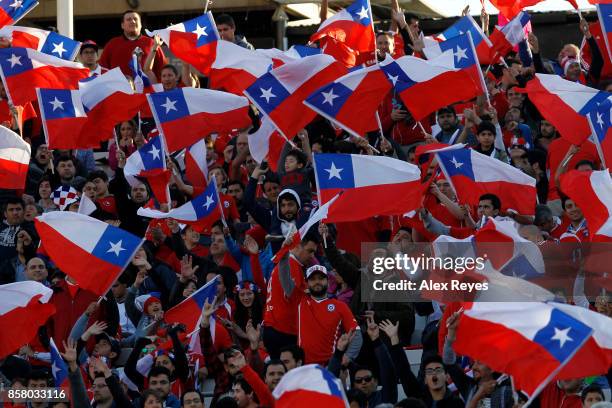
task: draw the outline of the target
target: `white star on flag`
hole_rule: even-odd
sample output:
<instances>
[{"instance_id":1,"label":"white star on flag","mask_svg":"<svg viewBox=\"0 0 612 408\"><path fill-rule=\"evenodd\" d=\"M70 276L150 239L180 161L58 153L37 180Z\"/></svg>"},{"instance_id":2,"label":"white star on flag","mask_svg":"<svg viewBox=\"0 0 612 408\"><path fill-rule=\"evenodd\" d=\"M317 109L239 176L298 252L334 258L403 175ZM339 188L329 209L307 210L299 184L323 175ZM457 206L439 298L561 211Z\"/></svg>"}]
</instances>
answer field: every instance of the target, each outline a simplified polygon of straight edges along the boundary
<instances>
[{"instance_id":1,"label":"white star on flag","mask_svg":"<svg viewBox=\"0 0 612 408\"><path fill-rule=\"evenodd\" d=\"M456 170L457 169L463 166L464 163L460 162L457 161L456 157L453 156L453 159L451 161L455 166Z\"/></svg>"},{"instance_id":2,"label":"white star on flag","mask_svg":"<svg viewBox=\"0 0 612 408\"><path fill-rule=\"evenodd\" d=\"M554 329L555 333L554 334L551 338L551 340L558 340L560 344L560 348L563 348L564 344L568 341L573 341L573 340L568 334L571 328L569 327L563 330L561 330L555 327Z\"/></svg>"},{"instance_id":3,"label":"white star on flag","mask_svg":"<svg viewBox=\"0 0 612 408\"><path fill-rule=\"evenodd\" d=\"M213 204L214 204L213 196L212 194L206 197L206 203L202 205L204 206L202 207L206 207L206 211L208 211L210 206Z\"/></svg>"},{"instance_id":4,"label":"white star on flag","mask_svg":"<svg viewBox=\"0 0 612 408\"><path fill-rule=\"evenodd\" d=\"M178 101L171 101L167 96L166 99L165 103L160 106L164 107L166 110L166 112L164 113L168 114L169 112L169 111L173 110L177 111L177 109L175 106L177 102Z\"/></svg>"},{"instance_id":5,"label":"white star on flag","mask_svg":"<svg viewBox=\"0 0 612 408\"><path fill-rule=\"evenodd\" d=\"M369 17L368 10L363 5L362 8L357 14L358 15L360 20L365 19L366 19Z\"/></svg>"},{"instance_id":6,"label":"white star on flag","mask_svg":"<svg viewBox=\"0 0 612 408\"><path fill-rule=\"evenodd\" d=\"M395 86L399 78L399 75L393 76L389 74L388 73L388 78L390 79L393 84L393 86Z\"/></svg>"},{"instance_id":7,"label":"white star on flag","mask_svg":"<svg viewBox=\"0 0 612 408\"><path fill-rule=\"evenodd\" d=\"M55 378L57 378L57 373L61 371L62 370L58 367L57 366L56 362L54 361L52 365L52 376Z\"/></svg>"},{"instance_id":8,"label":"white star on flag","mask_svg":"<svg viewBox=\"0 0 612 408\"><path fill-rule=\"evenodd\" d=\"M262 98L266 99L266 103L269 103L271 98L275 98L277 96L272 93L272 87L271 87L266 90L267 89L260 88L261 93L260 98Z\"/></svg>"},{"instance_id":9,"label":"white star on flag","mask_svg":"<svg viewBox=\"0 0 612 408\"><path fill-rule=\"evenodd\" d=\"M64 110L63 105L65 102L60 101L57 97L54 97L54 100L49 102L52 106L53 104L53 111L56 111L57 109Z\"/></svg>"},{"instance_id":10,"label":"white star on flag","mask_svg":"<svg viewBox=\"0 0 612 408\"><path fill-rule=\"evenodd\" d=\"M603 129L604 125L603 116L601 113L597 112L596 115L597 115L597 119L596 121L599 126Z\"/></svg>"},{"instance_id":11,"label":"white star on flag","mask_svg":"<svg viewBox=\"0 0 612 408\"><path fill-rule=\"evenodd\" d=\"M11 58L6 61L10 61L11 65L11 69L12 68L16 65L22 65L21 60L20 62L21 57L14 54L12 54Z\"/></svg>"},{"instance_id":12,"label":"white star on flag","mask_svg":"<svg viewBox=\"0 0 612 408\"><path fill-rule=\"evenodd\" d=\"M125 251L126 249L121 247L122 241L122 240L117 241L119 242L113 243L109 241L110 247L110 249L106 252L108 253L113 252L118 257L121 251Z\"/></svg>"},{"instance_id":13,"label":"white star on flag","mask_svg":"<svg viewBox=\"0 0 612 408\"><path fill-rule=\"evenodd\" d=\"M333 92L333 89L330 89L330 90L328 93L322 92L323 97L324 95L324 99L323 103L327 103L331 106L333 106L333 103L334 99L339 97L339 95L335 95Z\"/></svg>"},{"instance_id":14,"label":"white star on flag","mask_svg":"<svg viewBox=\"0 0 612 408\"><path fill-rule=\"evenodd\" d=\"M56 53L58 54L61 59L63 55L63 53L67 51L63 46L63 42L58 43L60 44L53 43L53 48L52 53Z\"/></svg>"},{"instance_id":15,"label":"white star on flag","mask_svg":"<svg viewBox=\"0 0 612 408\"><path fill-rule=\"evenodd\" d=\"M153 159L160 159L160 149L157 149L155 145L153 145L151 149L148 153L151 154Z\"/></svg>"},{"instance_id":16,"label":"white star on flag","mask_svg":"<svg viewBox=\"0 0 612 408\"><path fill-rule=\"evenodd\" d=\"M467 49L463 49L459 46L458 46L456 51L453 55L457 58L457 62L459 62L463 59L468 59L467 55L466 54Z\"/></svg>"},{"instance_id":17,"label":"white star on flag","mask_svg":"<svg viewBox=\"0 0 612 408\"><path fill-rule=\"evenodd\" d=\"M342 180L342 177L340 176L340 172L343 171L343 168L338 168L334 165L336 164L332 162L331 167L328 169L324 169L329 173L329 177L328 180L331 180L332 178L336 178L340 180Z\"/></svg>"},{"instance_id":18,"label":"white star on flag","mask_svg":"<svg viewBox=\"0 0 612 408\"><path fill-rule=\"evenodd\" d=\"M16 0L9 6L12 7L15 9L16 9L24 7L22 5L23 1L21 0Z\"/></svg>"},{"instance_id":19,"label":"white star on flag","mask_svg":"<svg viewBox=\"0 0 612 408\"><path fill-rule=\"evenodd\" d=\"M206 31L207 26L199 26L198 22L197 24L196 22L196 29L193 31L191 32L197 35L197 39L199 39L202 35L207 36L208 36L207 32Z\"/></svg>"}]
</instances>

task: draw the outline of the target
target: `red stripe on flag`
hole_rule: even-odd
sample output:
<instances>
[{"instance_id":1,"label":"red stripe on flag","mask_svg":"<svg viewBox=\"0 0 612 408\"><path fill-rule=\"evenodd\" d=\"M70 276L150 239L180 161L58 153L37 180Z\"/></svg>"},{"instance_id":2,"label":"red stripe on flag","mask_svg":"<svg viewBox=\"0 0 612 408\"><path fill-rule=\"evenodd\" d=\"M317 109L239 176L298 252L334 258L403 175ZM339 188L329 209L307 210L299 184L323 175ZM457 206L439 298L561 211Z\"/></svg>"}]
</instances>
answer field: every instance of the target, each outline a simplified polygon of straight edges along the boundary
<instances>
[{"instance_id":1,"label":"red stripe on flag","mask_svg":"<svg viewBox=\"0 0 612 408\"><path fill-rule=\"evenodd\" d=\"M5 189L22 189L24 188L28 171L28 164L25 164L0 158L0 188Z\"/></svg>"}]
</instances>

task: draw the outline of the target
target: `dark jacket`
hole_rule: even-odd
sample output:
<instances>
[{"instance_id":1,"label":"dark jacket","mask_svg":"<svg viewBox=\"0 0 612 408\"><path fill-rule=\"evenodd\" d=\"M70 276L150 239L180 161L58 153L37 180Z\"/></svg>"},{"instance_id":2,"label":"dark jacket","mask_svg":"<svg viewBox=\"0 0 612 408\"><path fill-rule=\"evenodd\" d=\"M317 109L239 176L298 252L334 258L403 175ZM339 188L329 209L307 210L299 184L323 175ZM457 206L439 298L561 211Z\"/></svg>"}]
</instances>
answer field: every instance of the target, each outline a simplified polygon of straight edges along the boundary
<instances>
[{"instance_id":1,"label":"dark jacket","mask_svg":"<svg viewBox=\"0 0 612 408\"><path fill-rule=\"evenodd\" d=\"M310 214L310 208L303 208L299 195L294 191L290 189L285 189L279 194L276 207L271 210L267 209L257 202L256 198L257 180L253 178L250 178L246 188L244 199L244 206L258 224L262 226L268 234L273 235L286 236L289 229L289 222L281 218L280 213L279 204L281 197L287 194L292 195L296 200L298 204L298 213L296 219L293 223L298 230L308 219ZM273 252L276 253L280 248L282 242L274 242L272 245Z\"/></svg>"},{"instance_id":2,"label":"dark jacket","mask_svg":"<svg viewBox=\"0 0 612 408\"><path fill-rule=\"evenodd\" d=\"M131 188L124 176L123 169L117 168L114 179L109 184L109 191L114 195L119 218L121 223L119 227L140 237L144 237L149 224L148 218L137 215L137 211L142 205L136 203L129 198Z\"/></svg>"}]
</instances>

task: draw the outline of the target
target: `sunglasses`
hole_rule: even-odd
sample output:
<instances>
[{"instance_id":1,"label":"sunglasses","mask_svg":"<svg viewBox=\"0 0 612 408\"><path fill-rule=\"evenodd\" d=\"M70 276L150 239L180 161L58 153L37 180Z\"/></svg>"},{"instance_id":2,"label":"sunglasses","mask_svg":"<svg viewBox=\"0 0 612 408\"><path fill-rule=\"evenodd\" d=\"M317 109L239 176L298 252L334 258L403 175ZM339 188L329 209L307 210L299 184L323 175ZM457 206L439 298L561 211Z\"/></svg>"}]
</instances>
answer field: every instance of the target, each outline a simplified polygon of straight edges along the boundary
<instances>
[{"instance_id":1,"label":"sunglasses","mask_svg":"<svg viewBox=\"0 0 612 408\"><path fill-rule=\"evenodd\" d=\"M357 376L354 380L354 382L357 384L365 383L369 383L372 379L374 377L370 376L365 376L367 377L361 377L357 378Z\"/></svg>"}]
</instances>

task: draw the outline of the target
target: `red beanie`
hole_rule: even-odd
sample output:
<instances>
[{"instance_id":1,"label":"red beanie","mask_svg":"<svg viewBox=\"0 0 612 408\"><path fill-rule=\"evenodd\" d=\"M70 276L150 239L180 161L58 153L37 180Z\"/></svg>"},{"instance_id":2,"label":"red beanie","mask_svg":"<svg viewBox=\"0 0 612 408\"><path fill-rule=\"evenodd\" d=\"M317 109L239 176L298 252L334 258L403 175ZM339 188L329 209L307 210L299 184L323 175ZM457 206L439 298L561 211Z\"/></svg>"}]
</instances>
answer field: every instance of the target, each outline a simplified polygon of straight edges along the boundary
<instances>
[{"instance_id":1,"label":"red beanie","mask_svg":"<svg viewBox=\"0 0 612 408\"><path fill-rule=\"evenodd\" d=\"M143 308L143 312L146 314L148 314L148 307L152 304L156 302L161 304L161 300L158 298L154 296L150 296L144 303Z\"/></svg>"}]
</instances>

